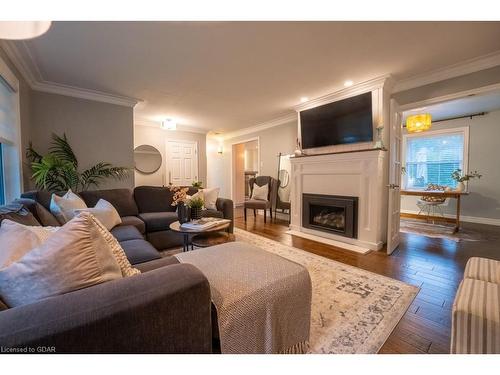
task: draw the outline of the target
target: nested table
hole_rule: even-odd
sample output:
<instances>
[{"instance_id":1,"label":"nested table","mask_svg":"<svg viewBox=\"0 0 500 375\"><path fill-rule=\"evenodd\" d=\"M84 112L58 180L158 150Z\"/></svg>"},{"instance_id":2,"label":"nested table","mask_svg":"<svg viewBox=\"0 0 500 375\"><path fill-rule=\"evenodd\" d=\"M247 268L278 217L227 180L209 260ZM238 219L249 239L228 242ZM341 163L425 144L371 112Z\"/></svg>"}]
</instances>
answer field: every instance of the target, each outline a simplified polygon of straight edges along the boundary
<instances>
[{"instance_id":1,"label":"nested table","mask_svg":"<svg viewBox=\"0 0 500 375\"><path fill-rule=\"evenodd\" d=\"M216 226L205 229L200 229L182 228L180 223L181 222L177 221L170 224L170 229L183 235L183 252L189 251L189 235L205 235L209 233L215 233L224 231L228 229L230 225L230 222L226 222ZM212 245L207 245L203 247L211 246Z\"/></svg>"}]
</instances>

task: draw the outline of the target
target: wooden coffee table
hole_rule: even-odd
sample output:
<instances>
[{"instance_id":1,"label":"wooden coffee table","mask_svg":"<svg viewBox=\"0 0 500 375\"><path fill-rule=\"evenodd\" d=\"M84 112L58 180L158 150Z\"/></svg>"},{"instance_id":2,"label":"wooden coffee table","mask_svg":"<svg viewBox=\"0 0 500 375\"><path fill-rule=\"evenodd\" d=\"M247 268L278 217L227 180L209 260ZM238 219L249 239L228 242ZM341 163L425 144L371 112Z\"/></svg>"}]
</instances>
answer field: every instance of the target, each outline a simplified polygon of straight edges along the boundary
<instances>
[{"instance_id":1,"label":"wooden coffee table","mask_svg":"<svg viewBox=\"0 0 500 375\"><path fill-rule=\"evenodd\" d=\"M177 221L170 224L170 229L176 232L183 234L183 252L189 251L189 235L205 235L211 233L217 234L217 232L221 232L226 230L230 227L230 222L226 222L216 226L206 229L199 229L201 230L194 229L190 229L182 228L180 223L181 222ZM205 243L209 240L204 240L200 243ZM202 247L211 246L210 244L205 246L199 246ZM218 234L224 234L223 232ZM212 239L211 241L217 241ZM216 240L220 241L221 239Z\"/></svg>"}]
</instances>

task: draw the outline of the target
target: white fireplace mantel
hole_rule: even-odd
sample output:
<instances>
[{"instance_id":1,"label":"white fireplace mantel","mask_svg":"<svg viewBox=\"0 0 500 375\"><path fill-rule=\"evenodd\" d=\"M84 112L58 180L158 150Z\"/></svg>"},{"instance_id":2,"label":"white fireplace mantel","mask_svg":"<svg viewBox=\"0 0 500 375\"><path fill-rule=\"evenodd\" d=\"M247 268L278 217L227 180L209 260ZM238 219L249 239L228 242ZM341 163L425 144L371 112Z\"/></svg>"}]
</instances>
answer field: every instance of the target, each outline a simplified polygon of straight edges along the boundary
<instances>
[{"instance_id":1,"label":"white fireplace mantel","mask_svg":"<svg viewBox=\"0 0 500 375\"><path fill-rule=\"evenodd\" d=\"M345 248L351 250L364 253L373 250L381 249L386 240L387 210L387 192L386 183L387 179L386 156L387 152L380 150L372 150L368 151L343 153L291 158L292 169L291 208L291 233L297 235ZM358 225L357 238L353 239L308 228L302 226L302 193L348 196L358 197Z\"/></svg>"}]
</instances>

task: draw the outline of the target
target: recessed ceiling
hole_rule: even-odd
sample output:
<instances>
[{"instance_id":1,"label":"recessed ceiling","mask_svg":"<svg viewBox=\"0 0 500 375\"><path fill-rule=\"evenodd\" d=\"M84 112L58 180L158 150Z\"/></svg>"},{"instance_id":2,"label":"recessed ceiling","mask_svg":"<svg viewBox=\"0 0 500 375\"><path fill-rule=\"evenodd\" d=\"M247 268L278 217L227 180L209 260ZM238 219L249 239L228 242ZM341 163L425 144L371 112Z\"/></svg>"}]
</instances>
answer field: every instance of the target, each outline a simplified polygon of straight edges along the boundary
<instances>
[{"instance_id":1,"label":"recessed ceiling","mask_svg":"<svg viewBox=\"0 0 500 375\"><path fill-rule=\"evenodd\" d=\"M500 110L500 90L481 95L475 95L449 101L407 111L403 112L403 121L410 115L421 113L430 113L433 121L435 121L476 114L485 112L485 113L497 110Z\"/></svg>"},{"instance_id":2,"label":"recessed ceiling","mask_svg":"<svg viewBox=\"0 0 500 375\"><path fill-rule=\"evenodd\" d=\"M50 30L41 37L20 43L24 43L43 80L142 99L135 111L136 117L148 120L159 121L167 117L176 119L179 124L208 130L229 131L247 127L285 115L304 97L314 98L342 88L348 79L355 83L391 73L399 80L495 51L500 47L500 23L494 22L138 22L54 22Z\"/></svg>"}]
</instances>

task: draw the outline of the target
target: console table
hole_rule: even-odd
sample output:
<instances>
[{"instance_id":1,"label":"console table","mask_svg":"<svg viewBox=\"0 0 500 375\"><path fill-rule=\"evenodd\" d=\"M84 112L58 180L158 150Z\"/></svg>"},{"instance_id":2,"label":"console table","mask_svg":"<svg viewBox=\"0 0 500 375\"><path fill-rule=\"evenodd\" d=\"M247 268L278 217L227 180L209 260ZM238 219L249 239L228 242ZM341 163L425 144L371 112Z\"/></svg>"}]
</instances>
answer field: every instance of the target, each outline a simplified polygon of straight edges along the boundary
<instances>
[{"instance_id":1,"label":"console table","mask_svg":"<svg viewBox=\"0 0 500 375\"><path fill-rule=\"evenodd\" d=\"M401 190L401 195L416 196L429 196L443 198L449 198L457 200L456 211L456 218L451 222L455 223L454 233L458 232L460 228L460 220L461 198L464 195L468 195L468 192L450 191L432 191L410 190ZM414 215L404 214L409 217L418 218L423 217L427 219L446 221L449 223L450 219L444 217L423 215Z\"/></svg>"}]
</instances>

